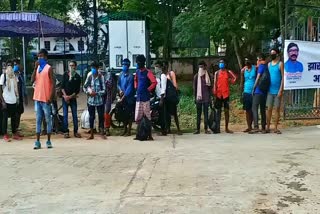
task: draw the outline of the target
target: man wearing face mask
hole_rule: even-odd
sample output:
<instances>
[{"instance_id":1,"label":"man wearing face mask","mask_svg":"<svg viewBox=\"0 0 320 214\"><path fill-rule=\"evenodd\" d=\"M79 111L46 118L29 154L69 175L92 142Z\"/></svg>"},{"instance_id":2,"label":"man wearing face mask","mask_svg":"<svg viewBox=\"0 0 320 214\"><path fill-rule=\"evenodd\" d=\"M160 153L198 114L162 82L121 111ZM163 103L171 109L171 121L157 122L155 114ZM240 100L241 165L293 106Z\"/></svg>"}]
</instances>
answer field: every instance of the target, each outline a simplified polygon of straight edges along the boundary
<instances>
[{"instance_id":1,"label":"man wearing face mask","mask_svg":"<svg viewBox=\"0 0 320 214\"><path fill-rule=\"evenodd\" d=\"M245 61L245 66L241 71L241 81L240 86L241 84L241 90L243 93L242 97L243 103L243 108L246 112L247 129L244 132L246 133L251 131L252 129L253 116L252 107L253 98L252 96L253 88L255 83L256 77L256 67L252 64L248 58L246 58Z\"/></svg>"},{"instance_id":2,"label":"man wearing face mask","mask_svg":"<svg viewBox=\"0 0 320 214\"><path fill-rule=\"evenodd\" d=\"M280 113L281 101L283 93L284 85L284 66L280 59L279 54L279 50L277 49L272 49L271 51L271 55L270 55L272 60L268 65L270 76L270 86L267 98L267 105L268 109L267 114L267 128L266 132L269 133L270 131L270 127L272 115L273 108L277 109L276 110L275 121L275 128L274 133L278 134L282 134L280 130L278 130L278 125L280 117Z\"/></svg>"},{"instance_id":3,"label":"man wearing face mask","mask_svg":"<svg viewBox=\"0 0 320 214\"><path fill-rule=\"evenodd\" d=\"M230 90L229 83L230 81L233 85L235 83L237 79L235 75L231 70L227 70L225 64L225 62L222 58L219 63L219 70L215 72L214 84L213 89L213 93L215 96L215 106L217 110L217 129L219 134L220 132L220 125L221 119L222 107L224 107L225 117L225 132L230 134L234 133L229 129L229 107L230 109L229 102Z\"/></svg>"},{"instance_id":4,"label":"man wearing face mask","mask_svg":"<svg viewBox=\"0 0 320 214\"><path fill-rule=\"evenodd\" d=\"M69 71L65 73L64 73L61 87L63 95L62 101L63 107L63 117L64 117L63 121L64 137L66 138L70 138L68 124L68 107L70 106L72 114L73 119L74 131L73 133L75 138L81 138L81 136L78 132L78 125L77 104L77 97L80 92L81 83L81 79L80 75L76 72L77 65L76 61L70 61L69 64Z\"/></svg>"},{"instance_id":5,"label":"man wearing face mask","mask_svg":"<svg viewBox=\"0 0 320 214\"><path fill-rule=\"evenodd\" d=\"M124 121L124 131L122 135L123 136L131 136L131 130L134 117L135 100L134 87L134 79L133 75L129 72L130 65L131 63L129 59L124 59L122 62L122 72L119 78L118 83L118 90L121 98L120 102L125 106L125 110L128 111L129 115L128 113L129 118L128 119Z\"/></svg>"},{"instance_id":6,"label":"man wearing face mask","mask_svg":"<svg viewBox=\"0 0 320 214\"><path fill-rule=\"evenodd\" d=\"M260 108L261 122L261 126L262 130L261 131L264 135L266 132L266 104L267 92L264 91L260 89L259 85L260 79L262 79L264 72L267 72L267 65L266 58L265 54L261 53L257 58L257 75L253 89L252 94L253 94L253 98L252 109L253 115L254 129L249 132L249 134L255 134L259 132L259 117L258 112Z\"/></svg>"},{"instance_id":7,"label":"man wearing face mask","mask_svg":"<svg viewBox=\"0 0 320 214\"><path fill-rule=\"evenodd\" d=\"M88 103L89 118L90 126L90 135L87 140L91 140L94 139L94 123L96 111L96 109L98 113L100 136L101 134L102 139L106 139L106 137L104 131L104 98L106 91L104 77L98 73L98 67L99 67L98 63L94 62L91 65L91 74L87 79L83 87L84 91L88 96L87 104Z\"/></svg>"},{"instance_id":8,"label":"man wearing face mask","mask_svg":"<svg viewBox=\"0 0 320 214\"><path fill-rule=\"evenodd\" d=\"M194 134L200 134L201 115L203 110L204 118L204 125L205 133L207 134L211 134L211 133L208 129L208 112L209 104L211 101L210 97L212 93L211 92L212 87L211 80L212 79L209 74L207 70L207 66L205 62L201 61L198 65L199 65L198 73L194 76L193 84L193 88L195 100L195 102L197 110L197 128Z\"/></svg>"},{"instance_id":9,"label":"man wearing face mask","mask_svg":"<svg viewBox=\"0 0 320 214\"><path fill-rule=\"evenodd\" d=\"M167 119L166 104L165 99L167 83L166 71L165 70L164 63L160 60L155 63L155 76L157 81L156 92L157 97L160 98L160 113L159 117L161 118L161 134L164 136L166 136L168 127L167 126Z\"/></svg>"},{"instance_id":10,"label":"man wearing face mask","mask_svg":"<svg viewBox=\"0 0 320 214\"><path fill-rule=\"evenodd\" d=\"M45 117L47 128L47 143L46 141L47 148L52 148L51 137L52 127L51 108L51 104L55 96L55 83L53 71L51 66L47 63L48 54L47 50L41 49L38 54L38 64L37 68L34 72L33 77L35 83L34 94L33 98L36 103L36 131L37 139L35 143L34 149L40 149L41 147L40 139L41 129L41 124L43 120L43 117Z\"/></svg>"},{"instance_id":11,"label":"man wearing face mask","mask_svg":"<svg viewBox=\"0 0 320 214\"><path fill-rule=\"evenodd\" d=\"M135 121L139 124L144 115L151 121L150 104L150 93L152 93L156 87L157 83L156 79L152 72L145 67L146 59L144 55L138 55L136 59L137 67L136 74L134 80L134 86L137 91L136 109L135 112ZM149 140L153 140L152 135L150 132Z\"/></svg>"},{"instance_id":12,"label":"man wearing face mask","mask_svg":"<svg viewBox=\"0 0 320 214\"><path fill-rule=\"evenodd\" d=\"M28 105L28 101L27 94L26 86L24 78L23 70L21 66L20 65L20 61L19 59L15 59L14 61L14 65L13 69L15 74L18 81L19 100L19 104L17 106L17 113L16 126L17 130L19 130L21 118L21 116L24 112L24 102L27 106ZM22 138L23 136L19 134Z\"/></svg>"}]
</instances>

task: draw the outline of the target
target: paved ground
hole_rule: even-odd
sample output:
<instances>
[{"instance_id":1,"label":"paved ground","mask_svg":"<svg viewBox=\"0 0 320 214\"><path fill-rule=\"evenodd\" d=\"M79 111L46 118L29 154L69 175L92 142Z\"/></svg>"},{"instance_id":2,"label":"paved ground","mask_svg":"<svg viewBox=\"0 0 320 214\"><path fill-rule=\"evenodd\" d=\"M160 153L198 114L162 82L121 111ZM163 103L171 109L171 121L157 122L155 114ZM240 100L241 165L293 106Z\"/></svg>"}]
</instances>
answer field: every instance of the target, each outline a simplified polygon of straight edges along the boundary
<instances>
[{"instance_id":1,"label":"paved ground","mask_svg":"<svg viewBox=\"0 0 320 214\"><path fill-rule=\"evenodd\" d=\"M239 134L214 136L202 135L198 136L186 135L178 138L170 137L158 137L156 142L134 142L129 139L113 136L109 140L92 142L56 139L52 150L43 149L39 151L32 151L32 140L0 144L0 213L83 213L87 214L94 213L211 213L225 214L234 213L265 213L269 214L282 213L320 213L320 186L319 171L320 159L319 128L290 129L282 135L253 135Z\"/></svg>"}]
</instances>

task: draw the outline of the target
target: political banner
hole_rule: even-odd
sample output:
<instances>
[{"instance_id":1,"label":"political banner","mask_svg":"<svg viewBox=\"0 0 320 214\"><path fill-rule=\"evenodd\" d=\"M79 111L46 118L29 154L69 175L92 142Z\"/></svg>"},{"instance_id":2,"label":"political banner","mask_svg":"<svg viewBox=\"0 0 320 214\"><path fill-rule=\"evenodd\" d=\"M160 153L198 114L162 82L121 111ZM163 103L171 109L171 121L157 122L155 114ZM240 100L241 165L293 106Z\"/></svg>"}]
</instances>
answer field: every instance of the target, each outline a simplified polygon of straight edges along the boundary
<instances>
[{"instance_id":1,"label":"political banner","mask_svg":"<svg viewBox=\"0 0 320 214\"><path fill-rule=\"evenodd\" d=\"M320 88L320 42L299 41L295 40L285 40L284 59L284 90L300 89Z\"/></svg>"}]
</instances>

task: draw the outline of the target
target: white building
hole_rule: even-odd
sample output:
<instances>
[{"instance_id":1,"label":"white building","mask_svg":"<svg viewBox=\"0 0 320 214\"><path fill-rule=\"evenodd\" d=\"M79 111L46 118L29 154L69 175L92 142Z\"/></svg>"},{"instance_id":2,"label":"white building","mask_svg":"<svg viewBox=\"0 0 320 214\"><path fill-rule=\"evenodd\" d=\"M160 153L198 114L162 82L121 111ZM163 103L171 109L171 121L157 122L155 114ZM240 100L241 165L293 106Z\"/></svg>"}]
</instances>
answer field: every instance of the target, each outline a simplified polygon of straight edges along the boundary
<instances>
[{"instance_id":1,"label":"white building","mask_svg":"<svg viewBox=\"0 0 320 214\"><path fill-rule=\"evenodd\" d=\"M64 70L63 63L64 58L63 57L64 53L65 54L69 56L65 58L70 59L70 55L75 55L71 58L78 58L75 56L79 56L82 54L86 54L88 48L86 42L86 38L66 38L65 43L63 37L48 37L44 38L40 38L40 49L45 49L48 51L50 60L50 64L52 65L53 69L56 74L63 74ZM34 39L30 44L33 48L31 51L32 54L35 55L37 54L39 50L39 46L38 39ZM80 63L82 62L78 61L78 65L82 64Z\"/></svg>"}]
</instances>

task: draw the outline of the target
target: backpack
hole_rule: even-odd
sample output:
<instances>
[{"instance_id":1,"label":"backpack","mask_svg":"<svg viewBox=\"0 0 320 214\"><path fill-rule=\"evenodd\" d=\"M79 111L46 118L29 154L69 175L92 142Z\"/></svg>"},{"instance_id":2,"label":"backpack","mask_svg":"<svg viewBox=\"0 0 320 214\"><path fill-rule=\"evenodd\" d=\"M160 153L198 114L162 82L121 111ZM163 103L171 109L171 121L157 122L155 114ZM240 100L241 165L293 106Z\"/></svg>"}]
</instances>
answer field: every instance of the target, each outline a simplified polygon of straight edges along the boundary
<instances>
[{"instance_id":1,"label":"backpack","mask_svg":"<svg viewBox=\"0 0 320 214\"><path fill-rule=\"evenodd\" d=\"M208 119L208 125L210 129L213 133L217 133L218 132L217 127L217 113L216 109L211 106L210 107L211 111Z\"/></svg>"},{"instance_id":2,"label":"backpack","mask_svg":"<svg viewBox=\"0 0 320 214\"><path fill-rule=\"evenodd\" d=\"M174 85L173 86L173 82L171 80L171 74L168 75L170 75L170 79L167 79L166 92L166 101L168 101L169 102L177 105L179 102L179 97L178 92Z\"/></svg>"},{"instance_id":3,"label":"backpack","mask_svg":"<svg viewBox=\"0 0 320 214\"><path fill-rule=\"evenodd\" d=\"M149 140L149 138L151 135L152 129L152 125L150 120L145 116L143 116L143 117L139 124L138 123L136 138L137 140L144 141Z\"/></svg>"},{"instance_id":4,"label":"backpack","mask_svg":"<svg viewBox=\"0 0 320 214\"><path fill-rule=\"evenodd\" d=\"M129 120L130 118L130 113L131 113L128 109L124 103L125 102L118 102L117 104L116 102L115 111L115 118L117 121L124 122Z\"/></svg>"},{"instance_id":5,"label":"backpack","mask_svg":"<svg viewBox=\"0 0 320 214\"><path fill-rule=\"evenodd\" d=\"M265 66L265 67L264 71L259 80L258 85L259 89L264 93L267 93L269 89L271 81L270 79L270 75L269 71L268 66Z\"/></svg>"}]
</instances>

